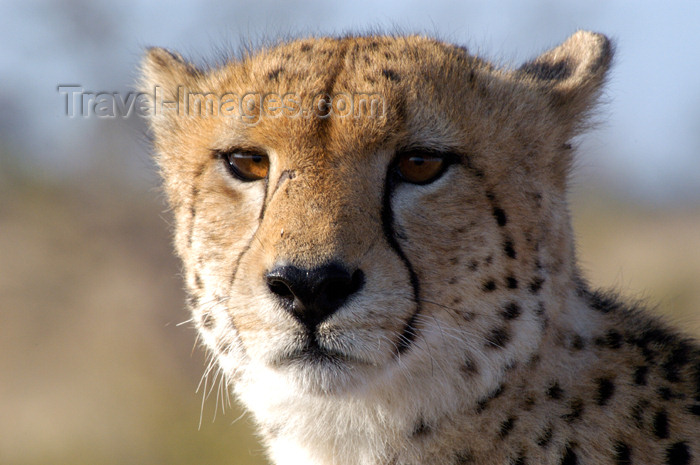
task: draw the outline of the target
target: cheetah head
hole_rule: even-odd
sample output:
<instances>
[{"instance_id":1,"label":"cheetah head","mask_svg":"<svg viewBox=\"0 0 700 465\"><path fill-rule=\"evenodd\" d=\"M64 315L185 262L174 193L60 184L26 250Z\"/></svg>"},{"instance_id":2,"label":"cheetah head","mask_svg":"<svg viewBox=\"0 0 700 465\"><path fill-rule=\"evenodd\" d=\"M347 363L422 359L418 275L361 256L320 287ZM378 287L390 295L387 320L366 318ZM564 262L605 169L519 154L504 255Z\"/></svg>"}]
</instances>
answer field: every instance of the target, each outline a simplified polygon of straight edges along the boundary
<instances>
[{"instance_id":1,"label":"cheetah head","mask_svg":"<svg viewBox=\"0 0 700 465\"><path fill-rule=\"evenodd\" d=\"M525 361L537 348L549 324L559 317L556 302L568 298L559 290L575 277L569 220L565 205L565 184L572 157L570 141L584 126L586 114L596 99L610 61L610 43L601 35L579 32L558 47L516 69L500 69L461 48L423 37L354 37L301 40L272 46L214 68L202 69L163 49L150 49L144 61L141 90L150 96L150 124L167 195L176 220L175 247L184 264L189 303L201 338L244 399L263 397L265 401L300 394L326 396L367 393L407 386L417 377L477 394L494 387L510 367Z\"/></svg>"}]
</instances>

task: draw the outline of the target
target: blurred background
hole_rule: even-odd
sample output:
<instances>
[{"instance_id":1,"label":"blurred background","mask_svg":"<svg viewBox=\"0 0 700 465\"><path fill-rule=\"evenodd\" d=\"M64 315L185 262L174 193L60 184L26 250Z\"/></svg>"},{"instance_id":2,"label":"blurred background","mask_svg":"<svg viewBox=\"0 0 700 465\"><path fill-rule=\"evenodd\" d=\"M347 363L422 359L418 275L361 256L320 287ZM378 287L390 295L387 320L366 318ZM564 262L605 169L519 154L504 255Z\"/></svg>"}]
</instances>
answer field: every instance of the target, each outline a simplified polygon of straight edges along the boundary
<instances>
[{"instance_id":1,"label":"blurred background","mask_svg":"<svg viewBox=\"0 0 700 465\"><path fill-rule=\"evenodd\" d=\"M599 128L583 137L571 194L581 262L588 278L596 285L615 288L626 296L643 299L689 333L700 335L700 28L700 2L612 1L399 1L346 3L285 1L174 2L85 0L5 2L0 2L0 464L24 465L199 464L264 464L263 452L251 432L250 418L218 396L217 385L197 388L206 364L184 309L178 263L171 253L169 216L150 157L144 121L137 117L66 116L66 97L56 87L71 84L93 92L119 92L125 99L136 78L136 69L144 47L158 44L178 51L201 64L244 42L280 36L377 30L427 33L462 45L502 64L516 65L563 40L580 27L606 33L617 41L616 63L598 116Z\"/></svg>"}]
</instances>

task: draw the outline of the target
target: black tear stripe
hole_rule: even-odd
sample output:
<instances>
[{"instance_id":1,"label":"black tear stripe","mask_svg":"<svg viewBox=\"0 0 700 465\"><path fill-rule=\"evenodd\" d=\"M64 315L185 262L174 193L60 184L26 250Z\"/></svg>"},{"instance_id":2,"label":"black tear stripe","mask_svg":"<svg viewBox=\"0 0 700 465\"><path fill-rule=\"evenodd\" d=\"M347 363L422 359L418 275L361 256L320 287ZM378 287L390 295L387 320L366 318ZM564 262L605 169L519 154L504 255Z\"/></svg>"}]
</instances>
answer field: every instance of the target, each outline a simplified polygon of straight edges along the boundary
<instances>
[{"instance_id":1,"label":"black tear stripe","mask_svg":"<svg viewBox=\"0 0 700 465\"><path fill-rule=\"evenodd\" d=\"M245 246L239 255L234 266L229 284L229 295L231 292L231 290L235 282L242 258L247 253L251 246L256 236L261 225L264 214L266 207L267 194L268 182L266 177L265 184L263 194L263 200L260 212L258 216L258 225Z\"/></svg>"},{"instance_id":2,"label":"black tear stripe","mask_svg":"<svg viewBox=\"0 0 700 465\"><path fill-rule=\"evenodd\" d=\"M391 199L395 184L395 179L392 173L394 165L390 165L386 176L382 201L381 216L383 233L388 244L400 259L408 271L413 294L412 300L415 306L415 310L411 316L407 321L397 344L397 356L403 353L410 347L416 336L415 321L421 310L420 299L419 301L420 291L419 281L411 263L406 256L396 238L396 234L393 223L393 211L391 207Z\"/></svg>"},{"instance_id":3,"label":"black tear stripe","mask_svg":"<svg viewBox=\"0 0 700 465\"><path fill-rule=\"evenodd\" d=\"M263 197L262 206L258 217L259 221L259 223L258 228L262 220L267 207L267 199L268 195L269 181L267 177L264 178ZM257 233L257 228L256 231Z\"/></svg>"}]
</instances>

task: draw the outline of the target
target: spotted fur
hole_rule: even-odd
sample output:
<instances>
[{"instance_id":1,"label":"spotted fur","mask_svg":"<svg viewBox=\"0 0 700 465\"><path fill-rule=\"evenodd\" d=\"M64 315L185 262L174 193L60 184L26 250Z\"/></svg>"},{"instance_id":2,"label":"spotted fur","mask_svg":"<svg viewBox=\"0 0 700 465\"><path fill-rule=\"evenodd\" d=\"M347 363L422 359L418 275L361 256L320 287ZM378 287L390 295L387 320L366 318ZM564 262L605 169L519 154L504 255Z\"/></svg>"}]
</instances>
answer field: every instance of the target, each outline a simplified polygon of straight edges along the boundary
<instances>
[{"instance_id":1,"label":"spotted fur","mask_svg":"<svg viewBox=\"0 0 700 465\"><path fill-rule=\"evenodd\" d=\"M700 351L696 343L613 295L591 290L578 272L565 188L573 154L571 140L585 128L613 56L610 42L600 34L578 32L562 44L516 69L501 69L459 47L421 36L316 38L279 43L206 71L163 49L150 49L144 61L142 87L159 107L150 117L156 153L176 222L175 247L183 262L193 319L203 341L243 405L253 414L273 464L389 465L534 464L559 465L700 465ZM309 323L282 302L266 276L287 265L306 271L353 269L353 292L334 313ZM440 154L452 162L438 178L426 184L411 184L397 176L397 154L414 149ZM242 182L226 168L223 153L249 149L270 157L269 174L258 181ZM182 91L251 97L229 115L183 112L188 101ZM376 113L342 117L328 100L314 101L315 95L376 94L382 99ZM297 95L300 108L319 107L311 117L269 114L256 95Z\"/></svg>"}]
</instances>

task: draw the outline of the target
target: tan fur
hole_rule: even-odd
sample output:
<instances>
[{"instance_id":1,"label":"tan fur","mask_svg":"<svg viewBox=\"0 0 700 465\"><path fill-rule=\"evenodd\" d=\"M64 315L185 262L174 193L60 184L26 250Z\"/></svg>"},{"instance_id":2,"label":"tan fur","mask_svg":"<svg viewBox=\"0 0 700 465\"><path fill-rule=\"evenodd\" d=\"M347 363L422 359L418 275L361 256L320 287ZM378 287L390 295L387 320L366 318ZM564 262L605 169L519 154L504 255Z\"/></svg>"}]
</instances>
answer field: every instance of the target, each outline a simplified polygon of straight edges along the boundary
<instances>
[{"instance_id":1,"label":"tan fur","mask_svg":"<svg viewBox=\"0 0 700 465\"><path fill-rule=\"evenodd\" d=\"M700 464L700 352L697 346L641 312L588 289L577 270L565 186L572 161L571 139L581 131L598 96L612 57L610 42L602 35L579 31L561 45L517 69L500 69L458 47L420 36L320 38L283 43L204 72L163 49L150 49L144 62L141 90L173 103L150 116L156 151L176 223L175 247L183 261L194 322L240 400L253 414L275 464L658 464ZM320 347L336 354L332 360L284 362L307 338L299 322L279 305L265 283L265 273L282 263L310 269L334 261L364 272L364 286L315 330ZM376 113L356 116L269 114L266 104L203 115L182 110L186 102L177 86L192 92L244 95L295 95L301 108L310 109L317 94L365 93L382 97ZM460 155L438 180L425 185L388 181L396 152L413 147ZM234 178L213 153L252 148L270 156L268 179L247 183Z\"/></svg>"}]
</instances>

